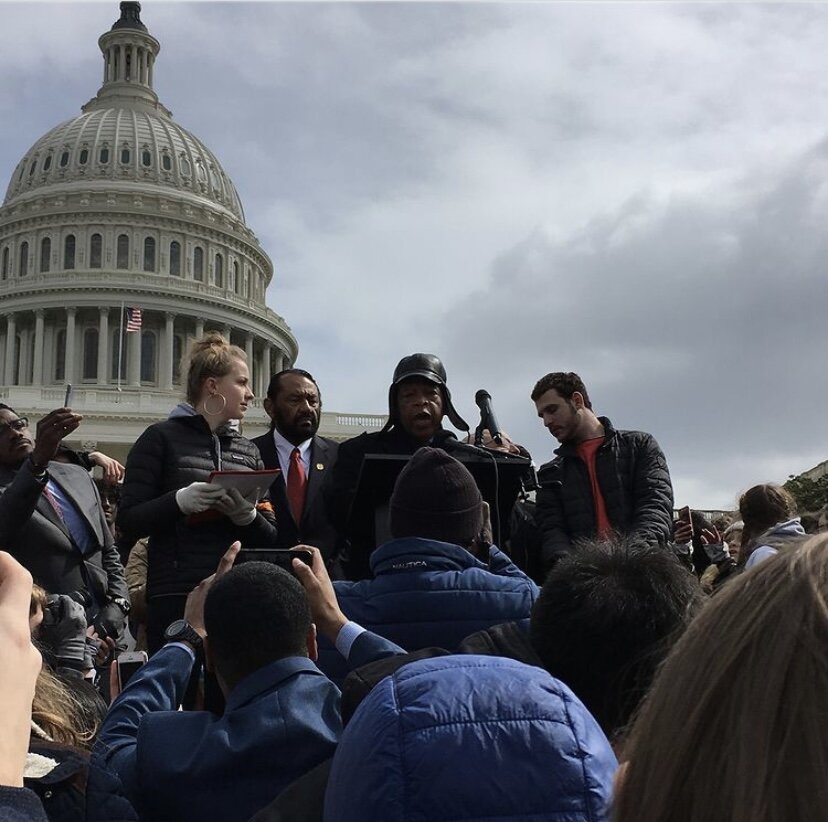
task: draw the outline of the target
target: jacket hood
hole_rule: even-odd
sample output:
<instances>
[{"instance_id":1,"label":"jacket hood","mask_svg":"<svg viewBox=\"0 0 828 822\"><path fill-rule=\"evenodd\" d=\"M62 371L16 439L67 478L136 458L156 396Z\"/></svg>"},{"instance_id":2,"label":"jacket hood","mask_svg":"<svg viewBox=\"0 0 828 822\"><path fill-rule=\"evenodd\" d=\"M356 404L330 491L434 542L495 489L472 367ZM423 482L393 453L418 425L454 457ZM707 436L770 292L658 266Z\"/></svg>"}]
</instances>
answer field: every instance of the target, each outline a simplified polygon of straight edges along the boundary
<instances>
[{"instance_id":1,"label":"jacket hood","mask_svg":"<svg viewBox=\"0 0 828 822\"><path fill-rule=\"evenodd\" d=\"M756 545L766 544L767 540L786 539L793 537L801 537L807 535L802 525L799 517L795 517L787 521L777 523L757 538Z\"/></svg>"},{"instance_id":2,"label":"jacket hood","mask_svg":"<svg viewBox=\"0 0 828 822\"><path fill-rule=\"evenodd\" d=\"M389 541L373 551L370 558L371 571L375 575L385 573L416 570L442 571L447 570L457 571L473 567L488 570L487 566L475 558L471 553L461 546L446 542L416 537L406 537Z\"/></svg>"},{"instance_id":3,"label":"jacket hood","mask_svg":"<svg viewBox=\"0 0 828 822\"><path fill-rule=\"evenodd\" d=\"M616 759L600 727L573 693L545 671L505 658L465 655L440 657L412 662L380 682L361 704L345 730L335 754L325 797L325 822L397 822L433 819L566 822L606 822Z\"/></svg>"}]
</instances>

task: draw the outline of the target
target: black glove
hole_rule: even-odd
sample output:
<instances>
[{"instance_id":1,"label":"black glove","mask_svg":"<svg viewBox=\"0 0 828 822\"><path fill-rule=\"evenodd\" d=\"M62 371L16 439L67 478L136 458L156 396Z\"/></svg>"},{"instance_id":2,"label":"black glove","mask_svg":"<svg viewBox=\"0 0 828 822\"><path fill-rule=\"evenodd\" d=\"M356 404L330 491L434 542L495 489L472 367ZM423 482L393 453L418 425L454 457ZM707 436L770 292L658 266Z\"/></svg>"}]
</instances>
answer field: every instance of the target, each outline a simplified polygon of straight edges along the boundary
<instances>
[{"instance_id":1,"label":"black glove","mask_svg":"<svg viewBox=\"0 0 828 822\"><path fill-rule=\"evenodd\" d=\"M86 670L85 661L87 618L84 607L65 593L48 596L41 633L42 639L54 649L57 660L57 667L81 671Z\"/></svg>"},{"instance_id":2,"label":"black glove","mask_svg":"<svg viewBox=\"0 0 828 822\"><path fill-rule=\"evenodd\" d=\"M126 616L123 609L116 602L108 602L101 609L95 621L95 628L99 637L103 638L110 637L116 640L122 631Z\"/></svg>"}]
</instances>

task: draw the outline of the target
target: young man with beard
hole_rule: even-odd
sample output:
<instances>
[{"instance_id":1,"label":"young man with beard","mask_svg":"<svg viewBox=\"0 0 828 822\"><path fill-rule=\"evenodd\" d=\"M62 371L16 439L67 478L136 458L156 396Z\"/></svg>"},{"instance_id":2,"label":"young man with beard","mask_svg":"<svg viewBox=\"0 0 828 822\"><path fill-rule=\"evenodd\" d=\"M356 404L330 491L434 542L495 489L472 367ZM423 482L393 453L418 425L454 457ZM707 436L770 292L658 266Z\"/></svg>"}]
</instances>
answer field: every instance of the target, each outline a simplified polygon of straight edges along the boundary
<instances>
[{"instance_id":1,"label":"young man with beard","mask_svg":"<svg viewBox=\"0 0 828 822\"><path fill-rule=\"evenodd\" d=\"M542 559L545 570L549 570L561 557L569 553L577 539L627 534L643 542L667 545L672 539L673 492L666 460L656 440L648 432L616 430L608 418L595 416L584 382L576 373L554 372L541 377L530 394L543 424L561 444L554 459L541 467L538 476L541 487L537 494L536 520L542 535Z\"/></svg>"},{"instance_id":2,"label":"young man with beard","mask_svg":"<svg viewBox=\"0 0 828 822\"><path fill-rule=\"evenodd\" d=\"M329 521L320 491L323 482L333 468L337 458L338 442L317 435L322 405L319 388L311 374L301 369L291 368L279 372L271 378L264 403L265 410L271 419L271 432L251 440L258 447L266 468L281 468L281 473L271 485L270 494L278 525L278 548L289 548L299 544L310 544L320 549L332 578L341 577L338 564L339 544L337 533Z\"/></svg>"}]
</instances>

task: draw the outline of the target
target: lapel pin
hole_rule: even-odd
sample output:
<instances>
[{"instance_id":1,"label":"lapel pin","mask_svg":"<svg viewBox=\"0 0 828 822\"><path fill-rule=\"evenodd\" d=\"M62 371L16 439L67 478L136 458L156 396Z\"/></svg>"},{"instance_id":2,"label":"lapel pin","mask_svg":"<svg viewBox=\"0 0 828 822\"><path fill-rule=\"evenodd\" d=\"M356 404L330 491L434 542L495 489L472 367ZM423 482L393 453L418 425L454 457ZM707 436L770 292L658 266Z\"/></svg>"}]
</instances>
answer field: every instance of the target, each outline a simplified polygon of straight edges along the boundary
<instances>
[{"instance_id":1,"label":"lapel pin","mask_svg":"<svg viewBox=\"0 0 828 822\"><path fill-rule=\"evenodd\" d=\"M316 465L316 469L321 471L322 470L324 469L324 464L321 463L317 463Z\"/></svg>"}]
</instances>

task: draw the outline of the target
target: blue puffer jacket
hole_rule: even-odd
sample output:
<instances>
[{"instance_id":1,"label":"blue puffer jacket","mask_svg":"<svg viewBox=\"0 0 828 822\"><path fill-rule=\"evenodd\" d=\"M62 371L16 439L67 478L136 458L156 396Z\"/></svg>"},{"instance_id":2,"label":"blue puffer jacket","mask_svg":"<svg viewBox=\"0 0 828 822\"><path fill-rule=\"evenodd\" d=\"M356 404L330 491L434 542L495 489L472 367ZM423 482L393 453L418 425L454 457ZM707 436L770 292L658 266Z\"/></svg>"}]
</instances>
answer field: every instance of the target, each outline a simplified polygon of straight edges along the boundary
<instances>
[{"instance_id":1,"label":"blue puffer jacket","mask_svg":"<svg viewBox=\"0 0 828 822\"><path fill-rule=\"evenodd\" d=\"M369 561L375 578L356 582L336 581L334 585L341 609L349 619L411 651L433 646L455 651L463 639L474 632L508 621L522 621L527 624L531 608L539 593L536 584L511 562L509 557L495 547L491 547L488 566L474 558L469 552L457 545L421 538L404 538L390 541L374 551ZM329 644L320 640L319 667L337 683L347 674L348 669L341 657Z\"/></svg>"},{"instance_id":2,"label":"blue puffer jacket","mask_svg":"<svg viewBox=\"0 0 828 822\"><path fill-rule=\"evenodd\" d=\"M489 822L605 822L617 761L605 736L585 707L566 686L541 669L504 658L464 655L428 659L408 664L378 684L360 706L344 732L336 751L325 797L325 822L429 822L436 820L485 820Z\"/></svg>"}]
</instances>

